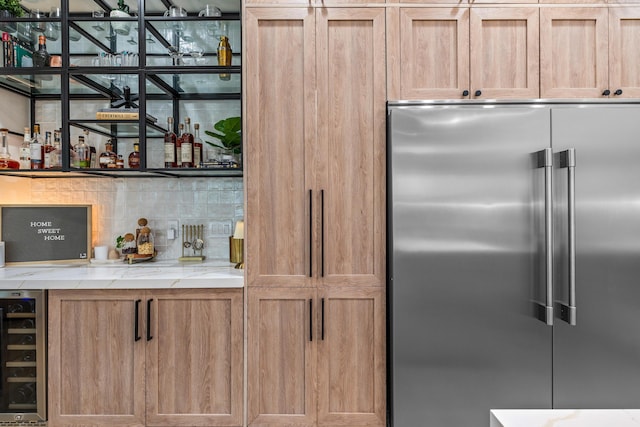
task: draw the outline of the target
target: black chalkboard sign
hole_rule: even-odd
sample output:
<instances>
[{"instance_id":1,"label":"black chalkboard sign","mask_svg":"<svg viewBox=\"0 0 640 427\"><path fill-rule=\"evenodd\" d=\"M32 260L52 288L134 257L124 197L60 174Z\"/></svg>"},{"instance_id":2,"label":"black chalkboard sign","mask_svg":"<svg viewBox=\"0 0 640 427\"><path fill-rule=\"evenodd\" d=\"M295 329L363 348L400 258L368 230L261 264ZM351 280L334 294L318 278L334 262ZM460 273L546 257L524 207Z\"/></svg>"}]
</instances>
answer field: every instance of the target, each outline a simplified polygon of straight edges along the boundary
<instances>
[{"instance_id":1,"label":"black chalkboard sign","mask_svg":"<svg viewBox=\"0 0 640 427\"><path fill-rule=\"evenodd\" d=\"M83 205L0 205L0 241L5 241L5 263L72 262L88 263L90 258L91 244L91 206Z\"/></svg>"}]
</instances>

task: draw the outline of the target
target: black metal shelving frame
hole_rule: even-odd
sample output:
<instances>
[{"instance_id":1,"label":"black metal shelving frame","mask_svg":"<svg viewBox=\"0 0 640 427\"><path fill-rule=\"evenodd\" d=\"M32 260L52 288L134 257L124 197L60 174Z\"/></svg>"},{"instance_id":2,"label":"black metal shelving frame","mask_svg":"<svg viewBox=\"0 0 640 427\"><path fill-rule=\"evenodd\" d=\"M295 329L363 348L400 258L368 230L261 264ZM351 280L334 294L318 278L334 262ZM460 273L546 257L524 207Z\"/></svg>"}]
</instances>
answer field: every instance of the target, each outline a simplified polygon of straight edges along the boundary
<instances>
[{"instance_id":1,"label":"black metal shelving frame","mask_svg":"<svg viewBox=\"0 0 640 427\"><path fill-rule=\"evenodd\" d=\"M240 13L223 13L221 17L208 17L188 16L180 18L167 18L160 14L152 13L145 14L145 0L137 0L138 16L129 18L111 18L107 16L100 18L100 22L117 22L126 21L135 22L142 31L137 32L137 41L139 62L137 66L106 67L102 66L71 66L70 57L79 55L70 53L69 33L71 28L104 52L115 53L117 48L113 40L110 45L103 43L82 27L79 22L96 20L88 13L70 13L68 0L61 0L61 19L44 18L37 22L61 22L61 52L62 66L58 68L0 67L0 87L30 99L31 128L36 122L36 102L42 100L61 100L62 148L63 153L70 153L70 127L75 127L112 138L139 138L141 169L79 169L71 167L69 155L62 155L62 168L58 170L0 170L1 175L35 178L48 177L77 178L91 176L142 178L155 177L242 177L242 168L147 168L147 138L162 138L166 128L147 120L147 101L168 100L172 102L173 117L179 117L179 105L181 101L194 100L202 101L235 100L241 101L242 84L240 78L240 93L192 93L181 91L176 76L199 74L208 74L215 76L221 73L241 75L241 65L233 65L229 67L192 65L160 66L147 66L146 33L151 33L167 50L171 44L153 24L162 22L219 20L223 21L240 20ZM121 91L95 81L91 76L105 74L124 74L137 76L138 81L137 96L139 100L139 118L135 120L78 120L70 118L70 102L80 100L103 100L108 99L112 102L122 98ZM60 93L39 93L33 90L38 79L49 76L60 79ZM85 86L95 93L71 93L70 86L71 79ZM108 15L112 7L102 0L92 1ZM162 93L147 94L147 82L158 88ZM9 22L33 22L34 18L11 18ZM161 78L167 75L173 75L173 86ZM170 0L162 0L163 5L168 9L175 4ZM173 131L177 133L179 120L175 120ZM23 136L18 131L10 130L12 134ZM121 129L127 129L129 133L121 133ZM8 84L7 79L17 84Z\"/></svg>"}]
</instances>

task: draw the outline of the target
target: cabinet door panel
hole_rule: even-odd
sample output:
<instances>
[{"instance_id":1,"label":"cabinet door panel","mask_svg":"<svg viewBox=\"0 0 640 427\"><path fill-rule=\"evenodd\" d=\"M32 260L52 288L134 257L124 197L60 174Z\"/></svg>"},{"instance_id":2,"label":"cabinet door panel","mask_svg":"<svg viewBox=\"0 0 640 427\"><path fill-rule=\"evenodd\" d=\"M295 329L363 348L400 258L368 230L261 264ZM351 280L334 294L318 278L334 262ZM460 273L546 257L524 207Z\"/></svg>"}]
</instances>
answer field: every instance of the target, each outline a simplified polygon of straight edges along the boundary
<instances>
[{"instance_id":1,"label":"cabinet door panel","mask_svg":"<svg viewBox=\"0 0 640 427\"><path fill-rule=\"evenodd\" d=\"M470 21L471 97L475 98L476 89L481 91L480 98L487 99L504 98L518 98L523 99L539 97L539 12L537 8L518 7L520 8L482 8L472 9Z\"/></svg>"},{"instance_id":2,"label":"cabinet door panel","mask_svg":"<svg viewBox=\"0 0 640 427\"><path fill-rule=\"evenodd\" d=\"M315 342L318 338L313 328L310 302L315 296L315 290L294 288L282 289L272 288L266 289L248 288L248 327L247 331L248 361L248 426L262 426L276 424L303 426L314 425L316 418L315 374L316 370Z\"/></svg>"},{"instance_id":3,"label":"cabinet door panel","mask_svg":"<svg viewBox=\"0 0 640 427\"><path fill-rule=\"evenodd\" d=\"M151 425L180 426L242 426L242 381L243 355L242 290L167 290L149 292L146 299L151 301L152 337L147 347L147 423Z\"/></svg>"},{"instance_id":4,"label":"cabinet door panel","mask_svg":"<svg viewBox=\"0 0 640 427\"><path fill-rule=\"evenodd\" d=\"M60 426L69 425L104 425L141 426L145 425L144 412L144 341L134 341L135 307L136 294L130 291L65 291L58 290L49 292L49 331L48 338L49 356L49 395L50 425ZM140 305L139 324L143 328L144 307Z\"/></svg>"},{"instance_id":5,"label":"cabinet door panel","mask_svg":"<svg viewBox=\"0 0 640 427\"><path fill-rule=\"evenodd\" d=\"M247 193L246 222L247 229L245 262L249 286L260 285L303 285L309 283L310 269L311 210L310 201L313 177L311 168L315 135L315 106L314 23L313 10L302 9L246 9L246 50L252 55L246 64L246 117L250 118L245 121L247 149L245 153Z\"/></svg>"},{"instance_id":6,"label":"cabinet door panel","mask_svg":"<svg viewBox=\"0 0 640 427\"><path fill-rule=\"evenodd\" d=\"M400 8L398 28L390 27L389 32L396 31L400 34L400 60L389 66L400 67L400 99L459 99L468 97L462 93L469 88L469 9L465 7L455 7L453 8Z\"/></svg>"},{"instance_id":7,"label":"cabinet door panel","mask_svg":"<svg viewBox=\"0 0 640 427\"><path fill-rule=\"evenodd\" d=\"M318 202L321 206L322 230L318 240L321 244L318 251L320 276L324 284L357 284L384 285L385 151L385 13L383 8L335 8L317 12L318 122L318 144L323 147L321 160L317 163L321 193Z\"/></svg>"},{"instance_id":8,"label":"cabinet door panel","mask_svg":"<svg viewBox=\"0 0 640 427\"><path fill-rule=\"evenodd\" d=\"M319 314L321 327L318 355L319 410L318 417L319 425L348 426L360 425L377 426L385 426L385 306L384 289L366 288L352 289L344 288L319 291L323 302L323 311Z\"/></svg>"},{"instance_id":9,"label":"cabinet door panel","mask_svg":"<svg viewBox=\"0 0 640 427\"><path fill-rule=\"evenodd\" d=\"M609 64L611 97L630 98L640 98L640 50L636 47L640 46L640 7L635 7L609 8ZM615 95L617 90L623 91L620 95Z\"/></svg>"},{"instance_id":10,"label":"cabinet door panel","mask_svg":"<svg viewBox=\"0 0 640 427\"><path fill-rule=\"evenodd\" d=\"M608 14L606 8L553 8L540 9L540 53L541 69L540 80L542 98L599 98L608 87Z\"/></svg>"}]
</instances>

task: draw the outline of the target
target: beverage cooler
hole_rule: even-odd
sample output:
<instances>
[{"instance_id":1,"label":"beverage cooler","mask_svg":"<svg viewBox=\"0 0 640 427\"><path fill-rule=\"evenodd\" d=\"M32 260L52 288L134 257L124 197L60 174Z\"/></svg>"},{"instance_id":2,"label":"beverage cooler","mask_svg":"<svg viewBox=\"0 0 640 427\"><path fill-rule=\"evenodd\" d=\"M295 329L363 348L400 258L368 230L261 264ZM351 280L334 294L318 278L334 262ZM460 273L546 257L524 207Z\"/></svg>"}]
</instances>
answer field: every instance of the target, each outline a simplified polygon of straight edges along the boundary
<instances>
[{"instance_id":1,"label":"beverage cooler","mask_svg":"<svg viewBox=\"0 0 640 427\"><path fill-rule=\"evenodd\" d=\"M3 426L8 422L27 422L32 423L46 420L46 308L45 291L0 291L0 421Z\"/></svg>"}]
</instances>

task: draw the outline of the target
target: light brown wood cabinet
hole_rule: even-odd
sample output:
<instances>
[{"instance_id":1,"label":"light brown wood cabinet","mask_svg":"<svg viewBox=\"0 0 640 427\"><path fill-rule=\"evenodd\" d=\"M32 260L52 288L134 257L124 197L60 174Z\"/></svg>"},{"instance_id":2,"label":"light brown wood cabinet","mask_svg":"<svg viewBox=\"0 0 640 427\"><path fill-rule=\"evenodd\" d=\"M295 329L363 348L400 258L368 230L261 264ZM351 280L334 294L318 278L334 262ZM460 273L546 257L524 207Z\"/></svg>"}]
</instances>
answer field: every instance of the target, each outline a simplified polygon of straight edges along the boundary
<instances>
[{"instance_id":1,"label":"light brown wood cabinet","mask_svg":"<svg viewBox=\"0 0 640 427\"><path fill-rule=\"evenodd\" d=\"M537 7L460 7L401 7L388 9L388 40L392 53L388 65L390 99L454 99L537 98L539 94L539 50L538 45L539 11Z\"/></svg>"},{"instance_id":2,"label":"light brown wood cabinet","mask_svg":"<svg viewBox=\"0 0 640 427\"><path fill-rule=\"evenodd\" d=\"M247 8L245 12L246 42L245 51L253 53L246 61L245 108L246 150L246 270L248 286L283 286L346 285L385 286L385 8Z\"/></svg>"},{"instance_id":3,"label":"light brown wood cabinet","mask_svg":"<svg viewBox=\"0 0 640 427\"><path fill-rule=\"evenodd\" d=\"M364 288L253 288L249 290L247 343L248 349L248 426L282 425L293 426L385 426L385 304L384 289L374 287Z\"/></svg>"},{"instance_id":4,"label":"light brown wood cabinet","mask_svg":"<svg viewBox=\"0 0 640 427\"><path fill-rule=\"evenodd\" d=\"M243 303L242 290L203 290L53 290L49 292L49 402L49 426L93 425L98 426L242 426L243 336Z\"/></svg>"}]
</instances>

